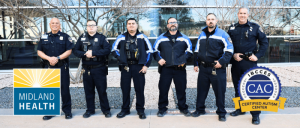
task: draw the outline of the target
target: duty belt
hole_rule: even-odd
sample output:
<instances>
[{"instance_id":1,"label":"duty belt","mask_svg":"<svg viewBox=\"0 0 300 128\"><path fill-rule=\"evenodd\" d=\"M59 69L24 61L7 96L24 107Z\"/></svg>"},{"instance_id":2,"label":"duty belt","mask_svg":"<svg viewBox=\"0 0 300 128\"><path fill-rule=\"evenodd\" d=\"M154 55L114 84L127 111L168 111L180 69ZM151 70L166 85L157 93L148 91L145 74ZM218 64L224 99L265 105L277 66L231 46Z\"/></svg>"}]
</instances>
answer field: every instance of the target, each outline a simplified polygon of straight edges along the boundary
<instances>
[{"instance_id":1,"label":"duty belt","mask_svg":"<svg viewBox=\"0 0 300 128\"><path fill-rule=\"evenodd\" d=\"M138 64L138 61L127 61L128 64Z\"/></svg>"},{"instance_id":2,"label":"duty belt","mask_svg":"<svg viewBox=\"0 0 300 128\"><path fill-rule=\"evenodd\" d=\"M215 65L215 63L207 63L203 61L201 61L200 64L205 67L214 67Z\"/></svg>"},{"instance_id":3,"label":"duty belt","mask_svg":"<svg viewBox=\"0 0 300 128\"><path fill-rule=\"evenodd\" d=\"M85 69L88 71L88 75L90 75L90 69L97 68L105 65L103 62L102 64L96 65L82 65L82 66L84 69L81 70L81 74L85 73Z\"/></svg>"},{"instance_id":4,"label":"duty belt","mask_svg":"<svg viewBox=\"0 0 300 128\"><path fill-rule=\"evenodd\" d=\"M98 65L84 65L86 64L82 65L83 68L90 69L97 68L105 65L106 64L102 63Z\"/></svg>"},{"instance_id":5,"label":"duty belt","mask_svg":"<svg viewBox=\"0 0 300 128\"><path fill-rule=\"evenodd\" d=\"M217 64L215 63L207 63L203 61L201 61L200 64L204 67L213 67ZM221 68L226 68L228 65L229 64L223 64ZM198 62L199 64L199 61Z\"/></svg>"},{"instance_id":6,"label":"duty belt","mask_svg":"<svg viewBox=\"0 0 300 128\"><path fill-rule=\"evenodd\" d=\"M185 70L186 69L186 65L182 66L180 64L179 68L178 65L176 65L172 67L176 70Z\"/></svg>"},{"instance_id":7,"label":"duty belt","mask_svg":"<svg viewBox=\"0 0 300 128\"><path fill-rule=\"evenodd\" d=\"M91 58L87 58L86 56L85 60L88 61L101 61L104 60L99 57Z\"/></svg>"}]
</instances>

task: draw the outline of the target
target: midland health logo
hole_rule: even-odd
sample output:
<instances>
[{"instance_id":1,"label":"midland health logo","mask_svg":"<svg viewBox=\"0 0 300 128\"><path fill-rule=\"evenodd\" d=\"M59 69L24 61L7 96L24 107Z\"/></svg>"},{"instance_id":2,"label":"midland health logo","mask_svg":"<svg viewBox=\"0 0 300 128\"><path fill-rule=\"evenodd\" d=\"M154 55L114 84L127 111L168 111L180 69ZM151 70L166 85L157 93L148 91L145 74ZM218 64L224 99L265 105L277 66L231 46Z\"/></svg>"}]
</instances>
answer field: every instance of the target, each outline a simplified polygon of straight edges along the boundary
<instances>
[{"instance_id":1,"label":"midland health logo","mask_svg":"<svg viewBox=\"0 0 300 128\"><path fill-rule=\"evenodd\" d=\"M60 115L60 78L60 69L13 69L14 102L14 115Z\"/></svg>"}]
</instances>

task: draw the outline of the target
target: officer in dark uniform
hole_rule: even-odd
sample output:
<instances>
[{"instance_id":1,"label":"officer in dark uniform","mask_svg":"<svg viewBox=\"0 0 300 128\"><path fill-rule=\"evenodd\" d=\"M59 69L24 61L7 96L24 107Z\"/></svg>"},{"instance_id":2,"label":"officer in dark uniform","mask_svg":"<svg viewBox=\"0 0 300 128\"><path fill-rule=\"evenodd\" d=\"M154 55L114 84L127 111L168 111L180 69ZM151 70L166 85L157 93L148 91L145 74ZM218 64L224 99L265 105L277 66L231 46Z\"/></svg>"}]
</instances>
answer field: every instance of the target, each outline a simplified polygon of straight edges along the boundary
<instances>
[{"instance_id":1,"label":"officer in dark uniform","mask_svg":"<svg viewBox=\"0 0 300 128\"><path fill-rule=\"evenodd\" d=\"M257 67L257 60L262 57L265 53L267 49L268 45L268 41L261 27L255 23L249 22L247 19L249 15L249 11L247 8L243 7L239 9L238 15L238 19L239 19L238 23L231 25L228 31L228 33L230 36L232 40L235 51L234 52L233 58L231 60L232 66L231 70L233 83L235 88L235 97L239 97L238 88L238 83L240 79L240 78L244 73L244 72L253 67ZM252 117L252 123L257 125L260 123L259 114L262 112L258 111L251 111ZM240 111L242 110L238 109L237 110L229 114L232 116L236 116L241 115L246 113ZM259 49L257 52L257 41L259 45Z\"/></svg>"},{"instance_id":2,"label":"officer in dark uniform","mask_svg":"<svg viewBox=\"0 0 300 128\"><path fill-rule=\"evenodd\" d=\"M138 31L138 25L136 19L130 17L127 21L127 31L123 34L118 36L112 47L112 54L118 59L119 63L119 69L121 72L121 86L123 97L123 103L121 112L117 114L117 118L122 118L129 114L130 114L130 96L131 82L131 78L133 78L134 86L136 94L136 109L140 119L146 119L146 114L144 113L144 109L145 100L144 96L145 78L145 74L147 70L151 63L153 50L152 49L151 44L147 37L143 34Z\"/></svg>"},{"instance_id":3,"label":"officer in dark uniform","mask_svg":"<svg viewBox=\"0 0 300 128\"><path fill-rule=\"evenodd\" d=\"M178 106L181 113L183 113L186 117L191 115L186 104L186 92L185 94L187 81L186 69L185 69L187 61L192 55L192 44L189 38L185 35L178 31L178 21L172 17L167 20L168 26L167 24L168 31L160 35L156 41L153 47L155 51L154 56L155 60L158 61L159 65L160 80L159 81L159 100L158 104L159 110L157 114L158 117L162 117L166 114L168 103L168 94L172 80L173 78L175 85L178 102Z\"/></svg>"},{"instance_id":4,"label":"officer in dark uniform","mask_svg":"<svg viewBox=\"0 0 300 128\"><path fill-rule=\"evenodd\" d=\"M51 32L41 36L40 42L38 45L37 52L39 57L40 56L43 60L44 69L45 68L60 68L61 70L61 88L62 106L62 110L65 114L65 118L67 119L71 119L72 118L71 107L71 99L69 87L70 86L69 67L69 62L68 57L72 52L73 45L72 40L70 36L64 33L60 32L60 23L59 19L55 18L52 18L49 24L50 26ZM52 118L54 116L45 116L44 115L43 120L48 120Z\"/></svg>"},{"instance_id":5,"label":"officer in dark uniform","mask_svg":"<svg viewBox=\"0 0 300 128\"><path fill-rule=\"evenodd\" d=\"M107 76L106 78L107 73L106 58L110 53L110 47L109 43L107 39L104 35L97 33L97 25L96 21L92 20L87 20L87 32L80 36L76 44L73 52L76 57L82 58L82 68L84 89L86 98L87 108L86 112L83 115L84 118L88 118L95 113L95 86L97 90L99 97L101 109L106 118L111 117L111 114L108 100L106 91L107 87Z\"/></svg>"},{"instance_id":6,"label":"officer in dark uniform","mask_svg":"<svg viewBox=\"0 0 300 128\"><path fill-rule=\"evenodd\" d=\"M226 68L232 56L233 52L233 48L230 37L224 30L220 29L216 25L218 21L214 13L209 13L206 18L207 27L205 27L200 35L195 49L194 64L194 69L197 73L200 66L200 71L198 76L197 89L197 96L196 111L192 115L193 117L197 117L201 115L201 114L205 114L205 102L211 83L213 88L216 99L216 105L218 108L216 112L219 116L219 121L226 121L225 99L226 85Z\"/></svg>"}]
</instances>

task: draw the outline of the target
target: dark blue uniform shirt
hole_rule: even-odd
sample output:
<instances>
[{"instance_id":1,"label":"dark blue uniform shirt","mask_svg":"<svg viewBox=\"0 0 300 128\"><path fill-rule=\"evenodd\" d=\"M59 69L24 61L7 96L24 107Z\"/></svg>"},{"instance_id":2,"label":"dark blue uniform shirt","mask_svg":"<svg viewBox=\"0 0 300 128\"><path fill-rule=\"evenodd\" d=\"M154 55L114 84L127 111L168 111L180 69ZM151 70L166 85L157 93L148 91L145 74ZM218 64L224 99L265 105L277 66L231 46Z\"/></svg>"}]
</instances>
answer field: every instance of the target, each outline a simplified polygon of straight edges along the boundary
<instances>
[{"instance_id":1,"label":"dark blue uniform shirt","mask_svg":"<svg viewBox=\"0 0 300 128\"><path fill-rule=\"evenodd\" d=\"M76 56L80 58L84 58L82 60L82 64L87 65L98 65L104 63L106 58L104 57L110 54L110 50L111 50L109 43L104 35L97 33L95 35L91 36L87 34L86 35L86 36L81 35L77 41L77 42L74 48L73 53ZM92 56L96 56L94 57L99 59L96 61L92 59L88 60L86 60L86 55L83 55L87 52L83 50L83 42L87 41L87 37L91 44L92 45L88 47L88 50L92 50Z\"/></svg>"},{"instance_id":2,"label":"dark blue uniform shirt","mask_svg":"<svg viewBox=\"0 0 300 128\"><path fill-rule=\"evenodd\" d=\"M161 60L159 59L164 59L166 62L166 67L170 67L176 65L180 65L187 62L188 59L191 58L192 54L192 44L189 38L185 35L178 31L177 32L175 36L172 36L167 30L167 32L160 35L153 46L154 50L154 59L157 61Z\"/></svg>"},{"instance_id":3,"label":"dark blue uniform shirt","mask_svg":"<svg viewBox=\"0 0 300 128\"><path fill-rule=\"evenodd\" d=\"M246 24L241 25L238 23L231 25L228 31L228 33L232 40L234 48L234 53L241 53L243 54L247 52L252 52L256 51L258 52L254 55L256 55L258 59L262 57L265 53L268 47L268 41L266 36L262 29L258 24L254 23L248 21ZM259 45L259 50L257 51L257 40Z\"/></svg>"},{"instance_id":4,"label":"dark blue uniform shirt","mask_svg":"<svg viewBox=\"0 0 300 128\"><path fill-rule=\"evenodd\" d=\"M137 45L139 52L138 64L142 64L145 66L149 67L151 63L153 50L147 36L142 33L141 34L138 30L136 33L137 43ZM119 59L119 65L125 66L128 65L128 62L126 50L126 44L130 37L127 36L130 35L127 31L123 34L118 36L116 40L112 46L112 53L114 57Z\"/></svg>"},{"instance_id":5,"label":"dark blue uniform shirt","mask_svg":"<svg viewBox=\"0 0 300 128\"><path fill-rule=\"evenodd\" d=\"M74 45L71 38L68 34L64 33L63 33L59 31L58 33L54 34L51 33L53 32L47 33L44 36L43 34L38 45L37 50L44 52L47 56L54 57L52 56L56 57L62 54L66 51L72 49ZM67 58L66 60L68 60Z\"/></svg>"},{"instance_id":6,"label":"dark blue uniform shirt","mask_svg":"<svg viewBox=\"0 0 300 128\"><path fill-rule=\"evenodd\" d=\"M195 50L194 62L194 66L199 66L198 61L202 61L206 63L212 63L216 60L218 60L221 65L228 64L232 56L234 50L232 45L231 40L228 34L224 31L216 26L215 30L211 31L213 32L208 32L208 28L206 27L204 28L202 33L199 35Z\"/></svg>"}]
</instances>

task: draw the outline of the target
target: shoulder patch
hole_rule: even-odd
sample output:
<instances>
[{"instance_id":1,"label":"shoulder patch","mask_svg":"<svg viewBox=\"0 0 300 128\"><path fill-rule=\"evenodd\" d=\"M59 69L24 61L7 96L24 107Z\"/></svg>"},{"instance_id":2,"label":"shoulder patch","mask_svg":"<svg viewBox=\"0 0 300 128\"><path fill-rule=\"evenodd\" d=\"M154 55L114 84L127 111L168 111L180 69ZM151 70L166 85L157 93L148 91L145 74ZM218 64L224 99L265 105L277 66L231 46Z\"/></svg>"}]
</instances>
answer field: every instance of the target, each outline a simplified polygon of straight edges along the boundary
<instances>
[{"instance_id":1,"label":"shoulder patch","mask_svg":"<svg viewBox=\"0 0 300 128\"><path fill-rule=\"evenodd\" d=\"M263 30L260 26L259 29L262 33L263 31Z\"/></svg>"},{"instance_id":2,"label":"shoulder patch","mask_svg":"<svg viewBox=\"0 0 300 128\"><path fill-rule=\"evenodd\" d=\"M232 44L232 41L230 37L227 38L230 43Z\"/></svg>"},{"instance_id":3,"label":"shoulder patch","mask_svg":"<svg viewBox=\"0 0 300 128\"><path fill-rule=\"evenodd\" d=\"M73 43L72 40L71 36L70 38L69 36L68 39L71 43Z\"/></svg>"},{"instance_id":4,"label":"shoulder patch","mask_svg":"<svg viewBox=\"0 0 300 128\"><path fill-rule=\"evenodd\" d=\"M109 42L107 38L106 37L105 39L108 44Z\"/></svg>"}]
</instances>

